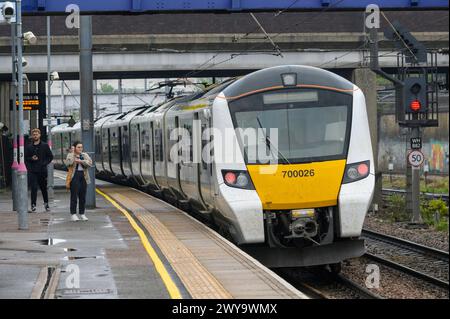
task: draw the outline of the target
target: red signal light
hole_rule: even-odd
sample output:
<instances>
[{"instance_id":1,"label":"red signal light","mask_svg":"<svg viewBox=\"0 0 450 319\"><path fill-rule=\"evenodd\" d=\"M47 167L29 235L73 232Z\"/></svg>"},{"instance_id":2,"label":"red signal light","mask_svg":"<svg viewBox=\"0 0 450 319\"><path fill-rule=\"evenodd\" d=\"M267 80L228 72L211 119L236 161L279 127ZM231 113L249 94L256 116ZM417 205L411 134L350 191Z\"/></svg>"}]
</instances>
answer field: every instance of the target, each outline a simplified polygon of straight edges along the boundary
<instances>
[{"instance_id":1,"label":"red signal light","mask_svg":"<svg viewBox=\"0 0 450 319\"><path fill-rule=\"evenodd\" d=\"M410 105L410 109L415 112L419 111L421 108L421 104L419 100L415 100L413 101L412 101Z\"/></svg>"}]
</instances>

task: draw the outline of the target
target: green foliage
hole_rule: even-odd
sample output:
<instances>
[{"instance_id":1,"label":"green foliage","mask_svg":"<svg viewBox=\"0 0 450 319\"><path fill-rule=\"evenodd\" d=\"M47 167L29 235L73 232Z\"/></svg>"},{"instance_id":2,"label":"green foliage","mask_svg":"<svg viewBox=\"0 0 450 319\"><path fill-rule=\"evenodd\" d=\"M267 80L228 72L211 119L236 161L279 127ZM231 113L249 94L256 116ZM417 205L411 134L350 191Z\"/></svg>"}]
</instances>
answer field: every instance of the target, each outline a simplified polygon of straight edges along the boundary
<instances>
[{"instance_id":1,"label":"green foliage","mask_svg":"<svg viewBox=\"0 0 450 319\"><path fill-rule=\"evenodd\" d=\"M106 83L102 83L100 84L101 90L101 92L104 93L113 93L114 91L114 89L110 84Z\"/></svg>"},{"instance_id":2,"label":"green foliage","mask_svg":"<svg viewBox=\"0 0 450 319\"><path fill-rule=\"evenodd\" d=\"M441 221L435 226L436 230L444 232L449 232L449 229L448 220L445 220Z\"/></svg>"},{"instance_id":3,"label":"green foliage","mask_svg":"<svg viewBox=\"0 0 450 319\"><path fill-rule=\"evenodd\" d=\"M449 190L449 181L447 177L442 177L435 176L431 177L428 177L426 185L424 176L421 178L420 187L421 192L441 194L448 194ZM388 174L383 174L383 187L385 188L402 189L406 189L406 180L405 176L393 176L391 179Z\"/></svg>"},{"instance_id":4,"label":"green foliage","mask_svg":"<svg viewBox=\"0 0 450 319\"><path fill-rule=\"evenodd\" d=\"M392 221L395 222L401 222L408 221L409 217L406 211L406 203L405 198L403 195L397 194L393 194L388 197L386 204L387 208L386 207L387 218Z\"/></svg>"},{"instance_id":5,"label":"green foliage","mask_svg":"<svg viewBox=\"0 0 450 319\"><path fill-rule=\"evenodd\" d=\"M449 179L445 178L430 182L425 186L424 180L421 184L421 192L433 193L440 194L448 194L449 192Z\"/></svg>"},{"instance_id":6,"label":"green foliage","mask_svg":"<svg viewBox=\"0 0 450 319\"><path fill-rule=\"evenodd\" d=\"M425 223L431 226L434 226L436 230L443 231L448 231L448 224L449 210L444 201L440 199L435 199L428 201L421 201L421 214L423 219Z\"/></svg>"}]
</instances>

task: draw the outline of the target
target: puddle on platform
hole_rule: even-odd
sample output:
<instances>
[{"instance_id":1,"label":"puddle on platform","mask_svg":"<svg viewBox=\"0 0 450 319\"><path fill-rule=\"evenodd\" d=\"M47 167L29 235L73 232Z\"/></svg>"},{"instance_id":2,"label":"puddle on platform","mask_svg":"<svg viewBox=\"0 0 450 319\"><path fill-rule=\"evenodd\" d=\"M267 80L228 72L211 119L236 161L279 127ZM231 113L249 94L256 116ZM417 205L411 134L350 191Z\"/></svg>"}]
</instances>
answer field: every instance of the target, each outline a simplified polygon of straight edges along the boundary
<instances>
[{"instance_id":1,"label":"puddle on platform","mask_svg":"<svg viewBox=\"0 0 450 319\"><path fill-rule=\"evenodd\" d=\"M60 244L66 242L66 240L53 238L49 238L47 239L35 240L31 240L31 241L39 244L40 245L47 246L51 246Z\"/></svg>"},{"instance_id":2,"label":"puddle on platform","mask_svg":"<svg viewBox=\"0 0 450 319\"><path fill-rule=\"evenodd\" d=\"M82 257L78 256L65 256L64 258L63 256L63 260L68 261L78 260L87 259L104 259L104 256L86 256Z\"/></svg>"}]
</instances>

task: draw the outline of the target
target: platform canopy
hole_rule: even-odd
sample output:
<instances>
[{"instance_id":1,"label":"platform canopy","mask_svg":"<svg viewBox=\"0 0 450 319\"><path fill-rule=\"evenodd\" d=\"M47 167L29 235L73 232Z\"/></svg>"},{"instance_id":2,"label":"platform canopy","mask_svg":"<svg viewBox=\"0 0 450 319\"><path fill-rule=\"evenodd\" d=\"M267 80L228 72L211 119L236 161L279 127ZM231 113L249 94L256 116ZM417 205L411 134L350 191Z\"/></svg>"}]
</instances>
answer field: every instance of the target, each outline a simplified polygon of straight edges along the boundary
<instances>
[{"instance_id":1,"label":"platform canopy","mask_svg":"<svg viewBox=\"0 0 450 319\"><path fill-rule=\"evenodd\" d=\"M69 5L74 4L78 5L82 13L93 14L121 13L174 12L198 11L213 12L250 11L305 10L317 11L326 10L363 10L370 4L376 4L382 9L401 9L405 10L414 9L439 9L448 8L448 0L274 0L193 0L189 1L185 0L22 0L24 14L33 15L39 14L43 15L52 14L66 14L66 9Z\"/></svg>"}]
</instances>

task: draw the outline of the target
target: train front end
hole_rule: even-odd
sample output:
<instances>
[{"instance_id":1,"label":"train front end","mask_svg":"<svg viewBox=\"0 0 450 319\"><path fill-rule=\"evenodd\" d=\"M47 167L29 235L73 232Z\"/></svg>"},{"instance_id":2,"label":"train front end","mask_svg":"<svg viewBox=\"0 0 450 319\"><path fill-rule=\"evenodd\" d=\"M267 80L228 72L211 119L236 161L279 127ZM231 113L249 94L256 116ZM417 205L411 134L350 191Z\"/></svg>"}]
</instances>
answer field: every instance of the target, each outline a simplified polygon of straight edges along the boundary
<instances>
[{"instance_id":1,"label":"train front end","mask_svg":"<svg viewBox=\"0 0 450 319\"><path fill-rule=\"evenodd\" d=\"M233 148L233 160L227 159L231 155L229 150L224 151L226 159L215 159L221 210L230 222L232 235L241 244L247 244L248 250L271 266L301 266L338 263L342 260L359 256L364 253L363 241L359 240L365 216L371 202L375 183L372 148L364 95L354 84L330 72L317 68L298 66L282 66L258 71L237 81L225 89L213 104L213 122L224 132L228 128L233 127L235 140L224 144L229 148Z\"/></svg>"}]
</instances>

